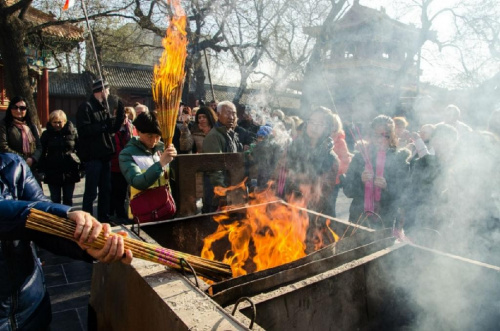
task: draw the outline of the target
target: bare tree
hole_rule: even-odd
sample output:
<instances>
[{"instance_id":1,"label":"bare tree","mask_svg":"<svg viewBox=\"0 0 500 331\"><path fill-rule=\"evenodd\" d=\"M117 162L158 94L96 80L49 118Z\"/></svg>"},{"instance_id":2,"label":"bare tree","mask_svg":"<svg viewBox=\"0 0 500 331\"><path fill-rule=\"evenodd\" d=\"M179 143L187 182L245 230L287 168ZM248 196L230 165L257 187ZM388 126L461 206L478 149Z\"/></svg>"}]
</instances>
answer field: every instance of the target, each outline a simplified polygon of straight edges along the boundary
<instances>
[{"instance_id":1,"label":"bare tree","mask_svg":"<svg viewBox=\"0 0 500 331\"><path fill-rule=\"evenodd\" d=\"M226 26L222 31L222 36L225 44L228 48L233 60L237 65L240 73L240 81L239 86L233 100L234 103L239 104L242 96L248 85L248 80L250 76L255 70L261 61L272 34L275 27L279 25L282 17L287 7L287 0L281 0L277 1L269 0L254 0L250 1L234 0L225 0L225 6L230 9L222 19L218 18L218 23L221 27Z\"/></svg>"},{"instance_id":2,"label":"bare tree","mask_svg":"<svg viewBox=\"0 0 500 331\"><path fill-rule=\"evenodd\" d=\"M188 39L188 55L185 66L186 76L183 94L183 100L188 100L190 91L194 89L194 97L199 98L205 95L204 85L205 75L202 64L204 51L210 49L219 52L223 50L227 50L227 47L221 46L222 37L221 37L224 24L217 26L215 24L214 13L221 12L215 8L219 2L212 0L192 0L187 3L186 10L188 17L187 35ZM165 36L164 17L171 14L170 8L166 5L164 1L147 1L135 0L134 16L134 21L142 28L152 31L159 36Z\"/></svg>"},{"instance_id":3,"label":"bare tree","mask_svg":"<svg viewBox=\"0 0 500 331\"><path fill-rule=\"evenodd\" d=\"M51 26L62 25L66 23L77 23L85 20L82 16L50 21L39 24L26 19L26 14L29 8L32 4L32 0L21 0L16 2L4 0L0 0L0 52L4 65L4 69L7 93L11 96L18 95L22 95L27 99L29 108L29 115L35 123L39 122L36 112L36 108L32 93L32 89L30 85L29 70L24 45L30 42L30 38L35 38L43 41L45 37L43 30ZM117 7L110 6L106 9L91 13L90 18L92 19L103 16L121 16L120 11L125 10L131 4L122 3ZM50 44L49 40L44 44Z\"/></svg>"},{"instance_id":4,"label":"bare tree","mask_svg":"<svg viewBox=\"0 0 500 331\"><path fill-rule=\"evenodd\" d=\"M407 58L400 70L400 78L404 77L404 73L409 67L416 56L420 69L420 61L425 61L434 66L445 65L449 73L455 72L454 77L447 78L454 83L447 85L454 87L467 87L476 86L486 79L494 65L498 63L500 46L499 40L500 32L500 10L496 0L475 0L457 1L453 3L430 0L400 0L395 3L402 16L416 15L420 20L415 21L421 30L418 41L414 46L413 52ZM393 99L393 107L398 102L400 91L398 88ZM437 52L431 49L432 45L437 46ZM448 31L443 33L444 25ZM447 58L439 60L440 55ZM441 54L446 51L446 56Z\"/></svg>"},{"instance_id":5,"label":"bare tree","mask_svg":"<svg viewBox=\"0 0 500 331\"><path fill-rule=\"evenodd\" d=\"M272 64L270 72L256 70L255 75L261 75L263 79L270 82L270 86L269 90L272 92L285 90L289 82L300 82L303 78L305 67L308 60L312 52L315 39L303 32L304 26L314 26L322 24L324 19L324 13L330 10L331 3L329 0L321 1L297 1L288 1L288 5L277 24L273 26L268 43L264 46L265 53L263 61Z\"/></svg>"}]
</instances>

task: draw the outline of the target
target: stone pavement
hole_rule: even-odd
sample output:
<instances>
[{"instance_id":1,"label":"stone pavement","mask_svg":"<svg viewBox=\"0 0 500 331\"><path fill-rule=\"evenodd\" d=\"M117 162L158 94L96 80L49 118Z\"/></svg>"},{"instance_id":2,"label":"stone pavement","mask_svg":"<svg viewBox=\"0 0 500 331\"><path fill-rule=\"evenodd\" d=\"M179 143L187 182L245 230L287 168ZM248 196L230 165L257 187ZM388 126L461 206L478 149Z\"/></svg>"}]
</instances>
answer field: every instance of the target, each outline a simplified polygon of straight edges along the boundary
<instances>
[{"instance_id":1,"label":"stone pavement","mask_svg":"<svg viewBox=\"0 0 500 331\"><path fill-rule=\"evenodd\" d=\"M72 259L55 255L40 249L39 256L44 263L43 267L47 286L51 299L52 305L52 319L51 330L64 331L68 330L75 331L82 331L87 330L87 322L88 302L90 295L90 290L92 271L92 265L81 261L77 261ZM341 190L337 203L337 218L348 220L348 216L350 201ZM81 210L84 187L84 180L76 184L73 200L74 207ZM44 193L49 197L49 191L47 185L43 184ZM94 211L96 211L96 204L94 204Z\"/></svg>"}]
</instances>

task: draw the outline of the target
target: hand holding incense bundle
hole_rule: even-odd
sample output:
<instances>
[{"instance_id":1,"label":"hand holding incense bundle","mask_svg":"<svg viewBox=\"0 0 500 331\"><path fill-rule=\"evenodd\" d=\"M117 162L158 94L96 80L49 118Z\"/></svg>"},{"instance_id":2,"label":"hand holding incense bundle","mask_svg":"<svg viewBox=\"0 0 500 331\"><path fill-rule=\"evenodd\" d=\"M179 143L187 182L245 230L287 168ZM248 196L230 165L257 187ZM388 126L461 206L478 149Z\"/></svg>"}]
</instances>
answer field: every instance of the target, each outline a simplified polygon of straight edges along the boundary
<instances>
[{"instance_id":1,"label":"hand holding incense bundle","mask_svg":"<svg viewBox=\"0 0 500 331\"><path fill-rule=\"evenodd\" d=\"M205 259L192 255L172 250L130 238L124 236L125 249L130 249L134 257L168 266L175 269L191 272L189 268L184 264L181 265L181 259L187 261L199 275L214 281L219 281L233 277L230 265L219 262ZM76 242L74 235L76 229L76 225L73 221L34 209L32 209L29 215L25 227L35 230L65 238ZM88 245L91 247L100 249L107 243L102 231L95 241ZM119 234L110 234L114 236Z\"/></svg>"},{"instance_id":2,"label":"hand holding incense bundle","mask_svg":"<svg viewBox=\"0 0 500 331\"><path fill-rule=\"evenodd\" d=\"M187 54L186 20L186 16L184 11L180 5L180 0L168 0L167 2L172 4L174 10L174 14L171 18L165 37L162 42L164 48L159 65L155 65L152 90L153 99L156 103L163 139L167 146L171 144L175 129L182 92L184 82L185 72L184 66Z\"/></svg>"}]
</instances>

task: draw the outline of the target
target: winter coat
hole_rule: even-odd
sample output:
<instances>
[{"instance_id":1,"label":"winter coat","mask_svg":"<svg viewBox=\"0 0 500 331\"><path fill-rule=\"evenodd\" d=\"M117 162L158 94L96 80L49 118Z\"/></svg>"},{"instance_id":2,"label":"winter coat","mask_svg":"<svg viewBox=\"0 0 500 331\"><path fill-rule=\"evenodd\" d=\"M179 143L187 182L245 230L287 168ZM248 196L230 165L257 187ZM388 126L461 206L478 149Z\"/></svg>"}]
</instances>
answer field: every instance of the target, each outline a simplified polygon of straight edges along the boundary
<instances>
[{"instance_id":1,"label":"winter coat","mask_svg":"<svg viewBox=\"0 0 500 331\"><path fill-rule=\"evenodd\" d=\"M131 127L126 127L122 126L120 130L114 134L115 153L111 160L111 171L114 173L119 173L121 172L119 164L119 155L124 148L130 140L133 135L134 128L131 123L127 124Z\"/></svg>"},{"instance_id":2,"label":"winter coat","mask_svg":"<svg viewBox=\"0 0 500 331\"><path fill-rule=\"evenodd\" d=\"M227 128L219 122L217 122L215 127L210 130L203 142L203 153L231 153L242 152L243 148L239 140L237 133L232 130L228 132ZM224 172L218 171L214 172L209 172L210 182L214 187L219 186L226 187Z\"/></svg>"},{"instance_id":3,"label":"winter coat","mask_svg":"<svg viewBox=\"0 0 500 331\"><path fill-rule=\"evenodd\" d=\"M275 172L279 161L283 153L283 147L276 142L273 137L268 136L261 141L254 144L252 144L253 148L249 150L250 154L249 159L251 166L256 166L257 186L260 188L265 188Z\"/></svg>"},{"instance_id":4,"label":"winter coat","mask_svg":"<svg viewBox=\"0 0 500 331\"><path fill-rule=\"evenodd\" d=\"M116 117L111 117L109 110L92 95L89 100L81 104L77 110L76 119L76 124L79 136L81 141L79 149L79 156L82 161L99 160L109 160L115 151L114 143L112 134L116 133L120 129L125 117L123 104L120 100L118 103Z\"/></svg>"},{"instance_id":5,"label":"winter coat","mask_svg":"<svg viewBox=\"0 0 500 331\"><path fill-rule=\"evenodd\" d=\"M339 166L339 160L333 150L333 142L330 137L326 137L323 141L319 142L317 146L313 148L305 134L303 134L293 141L286 153L286 169L287 173L286 177L285 198L294 193L295 195L302 194L301 189L302 184L309 185L312 189L310 196L304 198L309 199L308 208L321 213L331 214L330 204L331 196L334 188Z\"/></svg>"},{"instance_id":6,"label":"winter coat","mask_svg":"<svg viewBox=\"0 0 500 331\"><path fill-rule=\"evenodd\" d=\"M256 141L257 136L256 135L256 134L242 127L238 126L236 126L234 130L238 134L238 138L240 142L243 146L249 146Z\"/></svg>"},{"instance_id":7,"label":"winter coat","mask_svg":"<svg viewBox=\"0 0 500 331\"><path fill-rule=\"evenodd\" d=\"M409 184L405 191L404 204L405 202L405 229L410 230L415 226L437 229L440 222L436 217L439 213L436 213L436 206L442 206L445 202L446 198L442 188L446 186L447 177L442 165L435 155L426 155L415 160L412 165L410 175ZM433 189L436 185L440 189Z\"/></svg>"},{"instance_id":8,"label":"winter coat","mask_svg":"<svg viewBox=\"0 0 500 331\"><path fill-rule=\"evenodd\" d=\"M162 142L158 142L152 152L147 148L140 141L138 137L132 137L129 142L119 155L119 160L120 168L128 184L131 185L131 198L140 191L166 184L166 180L164 174L168 169L167 165L164 169L161 165L159 161L161 153L164 151L164 145Z\"/></svg>"},{"instance_id":9,"label":"winter coat","mask_svg":"<svg viewBox=\"0 0 500 331\"><path fill-rule=\"evenodd\" d=\"M195 153L203 153L203 142L207 134L206 134L195 125L192 129L191 131L191 135L193 140L193 147L192 152Z\"/></svg>"},{"instance_id":10,"label":"winter coat","mask_svg":"<svg viewBox=\"0 0 500 331\"><path fill-rule=\"evenodd\" d=\"M386 189L381 189L381 196L378 213L382 218L386 227L392 226L393 222L397 215L398 208L402 206L402 199L404 195L404 190L408 184L409 172L409 165L407 160L410 156L409 150L405 149L399 149L389 148L386 153L386 158L383 177L386 179L387 185ZM364 205L365 185L361 179L361 175L365 169L365 162L361 153L356 153L353 158L346 175L343 185L344 194L348 197L353 199L351 203L349 217L350 222L356 223L364 211ZM373 149L369 148L371 162L375 166L376 155ZM375 175L375 168L373 172Z\"/></svg>"},{"instance_id":11,"label":"winter coat","mask_svg":"<svg viewBox=\"0 0 500 331\"><path fill-rule=\"evenodd\" d=\"M42 330L47 328L51 320L50 303L44 282L42 269L32 245L32 241L38 245L55 253L91 262L92 258L88 255L74 242L25 228L26 219L32 207L64 218L71 207L52 203L46 198L27 165L20 156L7 153L0 153L0 330Z\"/></svg>"},{"instance_id":12,"label":"winter coat","mask_svg":"<svg viewBox=\"0 0 500 331\"><path fill-rule=\"evenodd\" d=\"M242 146L239 140L238 134L234 131L228 132L227 128L218 122L217 122L216 126L209 131L203 142L203 153L233 153L242 151Z\"/></svg>"},{"instance_id":13,"label":"winter coat","mask_svg":"<svg viewBox=\"0 0 500 331\"><path fill-rule=\"evenodd\" d=\"M0 152L5 153L14 153L22 156L25 160L30 156L35 162L38 162L41 156L42 152L42 147L39 136L38 131L34 125L28 125L35 139L35 145L30 155L25 155L23 151L22 133L20 129L16 127L13 123L7 124L4 119L0 123Z\"/></svg>"},{"instance_id":14,"label":"winter coat","mask_svg":"<svg viewBox=\"0 0 500 331\"><path fill-rule=\"evenodd\" d=\"M50 123L47 123L46 129L42 134L41 138L42 150L42 155L38 167L39 171L45 174L44 182L48 184L61 186L65 184L75 183L80 181L80 161L76 154L78 147L78 135L75 128L69 120L60 131L56 131Z\"/></svg>"}]
</instances>

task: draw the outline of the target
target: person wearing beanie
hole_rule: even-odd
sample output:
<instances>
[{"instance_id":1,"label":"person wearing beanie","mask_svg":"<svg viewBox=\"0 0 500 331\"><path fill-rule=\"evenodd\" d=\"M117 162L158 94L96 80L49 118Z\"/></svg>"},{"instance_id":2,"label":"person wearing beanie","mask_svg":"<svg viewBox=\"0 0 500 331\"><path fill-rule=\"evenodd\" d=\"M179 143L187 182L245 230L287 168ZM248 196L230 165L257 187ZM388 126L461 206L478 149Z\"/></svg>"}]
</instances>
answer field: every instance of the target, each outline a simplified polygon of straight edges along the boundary
<instances>
[{"instance_id":1,"label":"person wearing beanie","mask_svg":"<svg viewBox=\"0 0 500 331\"><path fill-rule=\"evenodd\" d=\"M140 192L149 188L153 188L167 185L168 176L164 176L169 173L169 164L177 154L177 152L173 144L169 145L167 149L161 140L161 129L155 112L142 113L134 120L133 124L138 132L138 136L132 137L125 147L121 152L119 156L119 163L121 171L127 182L131 187L131 193L130 200Z\"/></svg>"},{"instance_id":2,"label":"person wearing beanie","mask_svg":"<svg viewBox=\"0 0 500 331\"><path fill-rule=\"evenodd\" d=\"M118 99L116 116L112 117L108 108L109 84L105 81L98 79L92 83L92 89L93 93L88 100L80 104L76 116L76 124L80 140L80 147L78 153L79 157L83 161L86 175L82 207L83 210L91 214L93 213L93 205L94 201L98 196L98 205L97 218L102 222L107 222L109 218L110 199L111 187L111 158L115 152L115 146L113 140L113 136L120 128L125 118L124 107L122 102Z\"/></svg>"}]
</instances>

